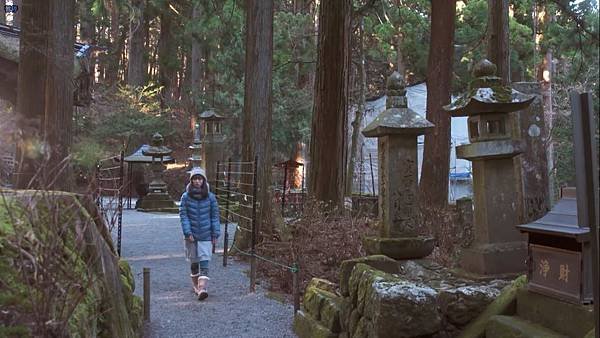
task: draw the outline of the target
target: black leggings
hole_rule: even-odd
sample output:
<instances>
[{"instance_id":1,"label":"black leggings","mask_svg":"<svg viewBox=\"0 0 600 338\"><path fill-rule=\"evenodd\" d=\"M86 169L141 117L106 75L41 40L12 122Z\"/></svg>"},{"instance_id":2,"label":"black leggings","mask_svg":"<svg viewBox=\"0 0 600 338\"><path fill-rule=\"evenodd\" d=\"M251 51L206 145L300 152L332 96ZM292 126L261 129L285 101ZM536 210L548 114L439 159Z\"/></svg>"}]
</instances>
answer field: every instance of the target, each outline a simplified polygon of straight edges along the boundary
<instances>
[{"instance_id":1,"label":"black leggings","mask_svg":"<svg viewBox=\"0 0 600 338\"><path fill-rule=\"evenodd\" d=\"M202 276L208 276L208 272L209 270L208 265L209 261L207 259L206 261L202 261L194 263L191 263L191 271L192 275L198 275L198 273Z\"/></svg>"}]
</instances>

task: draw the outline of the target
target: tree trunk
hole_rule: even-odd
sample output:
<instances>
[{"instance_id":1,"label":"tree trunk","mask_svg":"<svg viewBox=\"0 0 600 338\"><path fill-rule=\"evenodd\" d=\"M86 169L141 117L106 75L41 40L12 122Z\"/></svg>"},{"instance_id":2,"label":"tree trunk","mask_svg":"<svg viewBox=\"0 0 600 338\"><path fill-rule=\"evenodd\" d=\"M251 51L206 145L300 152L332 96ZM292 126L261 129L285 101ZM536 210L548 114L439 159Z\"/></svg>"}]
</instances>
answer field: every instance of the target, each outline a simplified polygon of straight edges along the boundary
<instances>
[{"instance_id":1,"label":"tree trunk","mask_svg":"<svg viewBox=\"0 0 600 338\"><path fill-rule=\"evenodd\" d=\"M191 79L190 83L191 87L190 95L191 97L192 109L197 112L200 108L200 104L199 99L202 92L203 64L202 63L202 37L196 32L192 32L192 47L190 64L191 68ZM202 7L201 2L197 1L193 3L192 18L193 22L198 22L202 15Z\"/></svg>"},{"instance_id":2,"label":"tree trunk","mask_svg":"<svg viewBox=\"0 0 600 338\"><path fill-rule=\"evenodd\" d=\"M2 15L0 15L0 24L5 24L6 22L6 11L5 13L3 10ZM6 0L0 0L0 4L2 7L3 9L6 4Z\"/></svg>"},{"instance_id":3,"label":"tree trunk","mask_svg":"<svg viewBox=\"0 0 600 338\"><path fill-rule=\"evenodd\" d=\"M257 209L256 226L257 232L270 232L272 216L270 187L271 183L271 166L272 95L273 19L273 0L246 0L246 42L243 125L242 160L246 162L253 161L256 155L258 159L257 175ZM251 233L244 231L237 231L235 241L237 246L243 250L250 246ZM252 183L252 175L242 175L242 182ZM239 170L247 173L252 170ZM250 165L241 167L249 169Z\"/></svg>"},{"instance_id":4,"label":"tree trunk","mask_svg":"<svg viewBox=\"0 0 600 338\"><path fill-rule=\"evenodd\" d=\"M341 0L339 1L323 1L319 10L318 52L310 150L311 161L309 167L309 194L319 201L330 202L338 206L343 206L343 196L345 185L345 169L347 148L346 139L347 102L348 96L350 17L351 0Z\"/></svg>"},{"instance_id":5,"label":"tree trunk","mask_svg":"<svg viewBox=\"0 0 600 338\"><path fill-rule=\"evenodd\" d=\"M119 8L117 0L107 0L106 4L110 17L110 46L107 60L105 80L110 84L113 84L117 82L118 78L120 54L122 49L121 44L119 21Z\"/></svg>"},{"instance_id":6,"label":"tree trunk","mask_svg":"<svg viewBox=\"0 0 600 338\"><path fill-rule=\"evenodd\" d=\"M73 107L73 53L74 31L73 21L74 13L74 1L52 0L41 2L30 0L24 0L19 9L23 14L21 38L17 107L18 115L18 126L21 135L17 151L18 169L16 177L16 188L39 188L65 190L69 188L68 162L61 162L68 156L71 140L71 130ZM45 156L49 156L47 160L43 160Z\"/></svg>"},{"instance_id":7,"label":"tree trunk","mask_svg":"<svg viewBox=\"0 0 600 338\"><path fill-rule=\"evenodd\" d=\"M507 85L510 84L509 28L508 0L488 0L488 48L487 53L489 60L497 66L497 76L501 77L503 84Z\"/></svg>"},{"instance_id":8,"label":"tree trunk","mask_svg":"<svg viewBox=\"0 0 600 338\"><path fill-rule=\"evenodd\" d=\"M75 7L74 0L51 0L51 20L50 41L47 54L48 64L47 69L48 75L46 83L46 103L44 133L50 157L47 168L44 172L47 178L48 189L69 191L71 186L71 178L69 161L64 160L69 156L72 137L73 99L73 76L74 66L73 45L75 41L75 32L73 23Z\"/></svg>"},{"instance_id":9,"label":"tree trunk","mask_svg":"<svg viewBox=\"0 0 600 338\"><path fill-rule=\"evenodd\" d=\"M132 11L130 23L128 68L127 79L128 86L143 86L146 81L145 49L144 45L145 35L145 15L146 0L133 0L131 4Z\"/></svg>"},{"instance_id":10,"label":"tree trunk","mask_svg":"<svg viewBox=\"0 0 600 338\"><path fill-rule=\"evenodd\" d=\"M431 2L431 34L427 73L427 89L426 118L436 126L425 137L423 161L420 183L420 197L422 206L443 208L447 205L448 197L449 173L450 129L450 116L442 107L450 102L450 96L454 50L453 46L454 40L456 0L437 0Z\"/></svg>"},{"instance_id":11,"label":"tree trunk","mask_svg":"<svg viewBox=\"0 0 600 338\"><path fill-rule=\"evenodd\" d=\"M172 101L173 91L173 85L176 74L176 70L173 64L176 63L172 60L176 57L176 49L177 47L173 38L173 23L169 7L164 7L160 15L160 31L158 52L159 70L159 82L162 87L161 94L161 107L164 108Z\"/></svg>"},{"instance_id":12,"label":"tree trunk","mask_svg":"<svg viewBox=\"0 0 600 338\"><path fill-rule=\"evenodd\" d=\"M45 1L40 3L36 0L25 0L19 3L19 11L22 16L22 22L20 38L20 57L18 70L17 97L17 126L19 130L17 135L21 135L17 145L17 172L15 176L15 185L17 189L37 188L41 186L40 182L31 182L42 160L43 131L46 95L45 91L48 65L46 61L49 39L49 32L51 28L50 3Z\"/></svg>"},{"instance_id":13,"label":"tree trunk","mask_svg":"<svg viewBox=\"0 0 600 338\"><path fill-rule=\"evenodd\" d=\"M360 135L360 130L365 110L366 98L366 72L365 65L364 42L364 17L360 18L358 49L359 55L358 73L359 91L359 100L354 119L352 123L352 130L351 143L346 180L346 195L350 196L352 195L353 181L358 140Z\"/></svg>"},{"instance_id":14,"label":"tree trunk","mask_svg":"<svg viewBox=\"0 0 600 338\"><path fill-rule=\"evenodd\" d=\"M13 5L17 5L18 6L18 10L17 12L13 14L13 20L12 25L16 27L20 27L22 26L21 22L22 16L22 9L24 4L22 0L13 0Z\"/></svg>"},{"instance_id":15,"label":"tree trunk","mask_svg":"<svg viewBox=\"0 0 600 338\"><path fill-rule=\"evenodd\" d=\"M78 9L78 13L80 25L80 35L79 39L83 42L88 43L93 43L95 37L95 33L94 20L91 14L93 0L86 0L77 2Z\"/></svg>"}]
</instances>

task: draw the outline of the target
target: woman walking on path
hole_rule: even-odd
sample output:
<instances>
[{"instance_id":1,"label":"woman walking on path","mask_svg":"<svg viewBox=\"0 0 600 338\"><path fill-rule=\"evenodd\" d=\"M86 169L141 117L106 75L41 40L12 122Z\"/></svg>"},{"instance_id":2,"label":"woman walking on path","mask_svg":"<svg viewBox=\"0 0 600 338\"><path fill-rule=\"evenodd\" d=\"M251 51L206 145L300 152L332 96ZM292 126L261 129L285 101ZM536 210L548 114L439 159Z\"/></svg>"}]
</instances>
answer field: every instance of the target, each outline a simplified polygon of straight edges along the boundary
<instances>
[{"instance_id":1,"label":"woman walking on path","mask_svg":"<svg viewBox=\"0 0 600 338\"><path fill-rule=\"evenodd\" d=\"M209 262L212 255L212 248L220 234L219 208L215 195L209 191L209 187L206 181L205 171L200 168L193 168L190 173L190 181L181 197L181 201L179 211L184 238L186 255L187 260L191 263L191 276L194 290L199 300L203 300L208 297L207 286L209 278L208 273Z\"/></svg>"}]
</instances>

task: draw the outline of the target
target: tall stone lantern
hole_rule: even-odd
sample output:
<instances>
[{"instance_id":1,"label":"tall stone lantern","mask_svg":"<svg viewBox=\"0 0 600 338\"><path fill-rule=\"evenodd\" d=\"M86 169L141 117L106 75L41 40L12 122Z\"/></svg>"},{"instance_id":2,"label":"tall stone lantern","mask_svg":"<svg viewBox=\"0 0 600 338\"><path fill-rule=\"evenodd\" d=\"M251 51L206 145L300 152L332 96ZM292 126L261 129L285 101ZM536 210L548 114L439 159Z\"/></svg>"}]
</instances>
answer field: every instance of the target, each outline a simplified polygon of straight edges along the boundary
<instances>
[{"instance_id":1,"label":"tall stone lantern","mask_svg":"<svg viewBox=\"0 0 600 338\"><path fill-rule=\"evenodd\" d=\"M474 205L474 240L471 246L463 251L460 264L465 271L487 275L495 275L526 271L527 243L515 226L519 224L517 184L512 159L524 151L522 142L511 137L517 133L511 129L515 127L510 122L509 113L526 108L535 98L502 85L500 78L496 76L496 66L485 58L472 69L474 78L470 84L469 91L444 108L454 116L467 116L468 130L470 143L456 147L457 158L472 161Z\"/></svg>"},{"instance_id":2,"label":"tall stone lantern","mask_svg":"<svg viewBox=\"0 0 600 338\"><path fill-rule=\"evenodd\" d=\"M196 167L202 167L202 144L201 137L200 126L197 122L195 125L193 143L188 147L191 151L191 157L187 158L190 164L190 169Z\"/></svg>"},{"instance_id":3,"label":"tall stone lantern","mask_svg":"<svg viewBox=\"0 0 600 338\"><path fill-rule=\"evenodd\" d=\"M222 132L222 123L225 119L224 117L216 113L213 108L209 108L209 109L201 113L199 117L204 126L203 155L202 157L205 162L205 167L208 181L213 183L216 178L216 168L217 162L221 162L225 160L224 150L225 140L225 136Z\"/></svg>"},{"instance_id":4,"label":"tall stone lantern","mask_svg":"<svg viewBox=\"0 0 600 338\"><path fill-rule=\"evenodd\" d=\"M139 211L151 211L174 212L178 212L178 208L167 192L167 186L162 177L164 171L166 167L163 163L163 158L171 154L172 150L163 145L164 139L162 135L158 133L155 133L152 138L150 147L142 151L143 155L152 157L151 169L153 174L152 180L149 185L149 192L141 202L138 208Z\"/></svg>"},{"instance_id":5,"label":"tall stone lantern","mask_svg":"<svg viewBox=\"0 0 600 338\"><path fill-rule=\"evenodd\" d=\"M386 110L379 114L362 132L365 137L378 137L379 185L379 195L380 229L378 237L369 237L364 239L364 244L368 254L382 254L395 259L407 259L425 257L433 250L434 242L432 238L419 235L420 222L418 208L417 149L417 137L423 134L434 125L407 107L406 90L402 77L398 72L394 72L387 80L387 95Z\"/></svg>"}]
</instances>

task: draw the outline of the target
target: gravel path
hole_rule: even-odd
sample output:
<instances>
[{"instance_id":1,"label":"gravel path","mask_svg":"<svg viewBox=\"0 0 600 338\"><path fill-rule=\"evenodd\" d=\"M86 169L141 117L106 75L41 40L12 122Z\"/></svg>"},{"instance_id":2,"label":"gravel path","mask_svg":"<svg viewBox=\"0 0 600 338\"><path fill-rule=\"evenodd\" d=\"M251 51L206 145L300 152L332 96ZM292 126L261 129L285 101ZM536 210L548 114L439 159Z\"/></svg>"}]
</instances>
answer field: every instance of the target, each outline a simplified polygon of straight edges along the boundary
<instances>
[{"instance_id":1,"label":"gravel path","mask_svg":"<svg viewBox=\"0 0 600 338\"><path fill-rule=\"evenodd\" d=\"M135 275L136 287L135 294L142 296L143 289L142 272L144 267L151 268L151 321L147 324L144 337L209 337L213 338L230 337L296 337L291 328L293 317L293 306L266 297L266 293L257 286L257 293L249 293L249 264L229 259L227 268L222 266L222 237L210 265L209 297L203 302L198 301L192 291L189 264L184 258L182 237L179 216L175 214L153 213L144 213L126 209L123 214L122 247L122 255L130 264ZM229 228L231 239L233 227Z\"/></svg>"}]
</instances>

